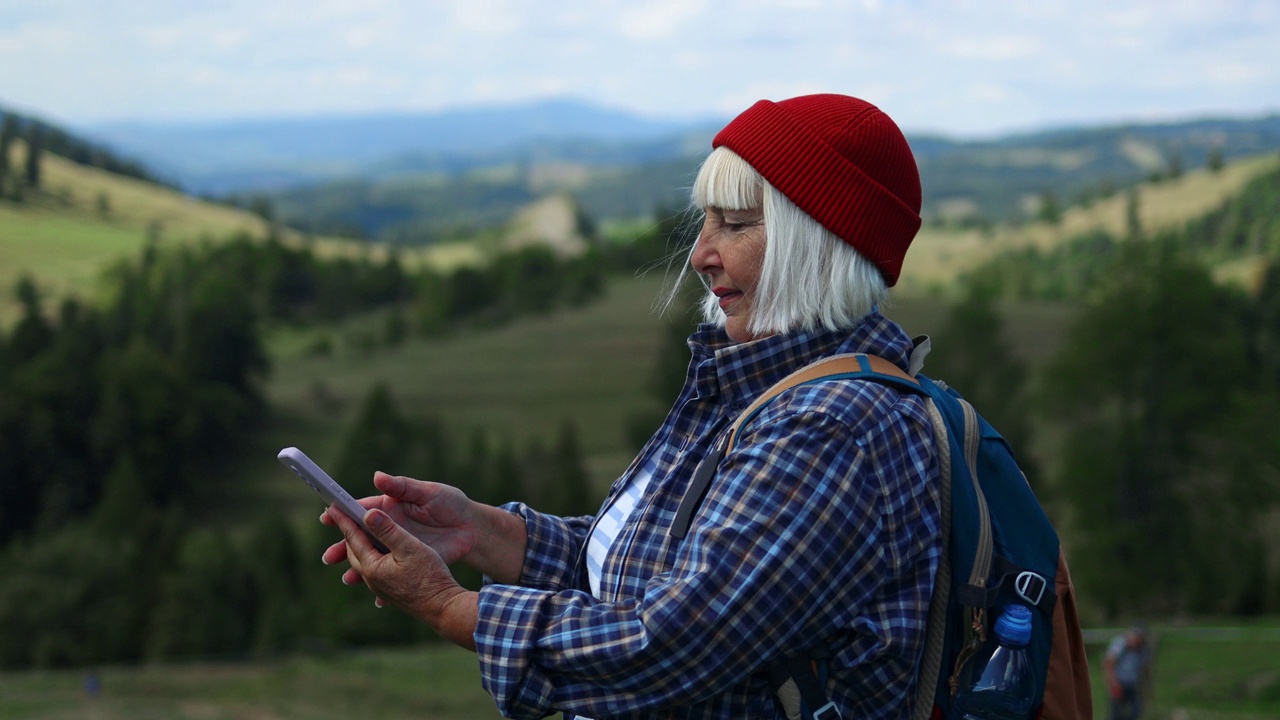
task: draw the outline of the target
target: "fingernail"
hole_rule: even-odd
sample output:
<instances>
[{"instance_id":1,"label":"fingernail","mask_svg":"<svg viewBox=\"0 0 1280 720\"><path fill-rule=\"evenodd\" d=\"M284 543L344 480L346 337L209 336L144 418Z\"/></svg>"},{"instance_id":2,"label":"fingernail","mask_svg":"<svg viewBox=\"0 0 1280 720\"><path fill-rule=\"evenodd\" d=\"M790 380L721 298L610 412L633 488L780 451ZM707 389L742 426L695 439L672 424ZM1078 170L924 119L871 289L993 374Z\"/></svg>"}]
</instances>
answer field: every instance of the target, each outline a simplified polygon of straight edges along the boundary
<instances>
[{"instance_id":1,"label":"fingernail","mask_svg":"<svg viewBox=\"0 0 1280 720\"><path fill-rule=\"evenodd\" d=\"M384 513L371 511L367 520L366 521L371 528L380 528L384 522Z\"/></svg>"}]
</instances>

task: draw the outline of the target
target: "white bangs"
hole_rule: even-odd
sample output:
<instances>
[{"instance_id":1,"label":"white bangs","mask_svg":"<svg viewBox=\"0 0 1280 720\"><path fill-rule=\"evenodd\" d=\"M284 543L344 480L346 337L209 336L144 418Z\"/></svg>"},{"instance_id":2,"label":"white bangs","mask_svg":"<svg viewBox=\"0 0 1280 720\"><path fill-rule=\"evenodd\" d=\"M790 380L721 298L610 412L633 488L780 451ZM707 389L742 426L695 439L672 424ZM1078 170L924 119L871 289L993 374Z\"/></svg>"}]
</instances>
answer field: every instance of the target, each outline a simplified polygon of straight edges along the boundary
<instances>
[{"instance_id":1,"label":"white bangs","mask_svg":"<svg viewBox=\"0 0 1280 720\"><path fill-rule=\"evenodd\" d=\"M766 243L749 330L758 336L797 330L833 330L850 328L879 304L888 301L889 289L878 268L853 248L814 220L768 183L755 169L734 152L723 147L715 149L703 162L691 190L694 212L712 208L724 210L763 210ZM699 274L705 290L695 306L704 321L723 326L726 320L716 297ZM658 306L665 310L674 305L682 280L694 273L688 262L696 248L696 238L677 277Z\"/></svg>"},{"instance_id":2,"label":"white bangs","mask_svg":"<svg viewBox=\"0 0 1280 720\"><path fill-rule=\"evenodd\" d=\"M750 210L760 206L764 180L747 162L726 147L719 147L709 154L701 166L692 189L692 197L695 207L702 208L713 207L728 210Z\"/></svg>"}]
</instances>

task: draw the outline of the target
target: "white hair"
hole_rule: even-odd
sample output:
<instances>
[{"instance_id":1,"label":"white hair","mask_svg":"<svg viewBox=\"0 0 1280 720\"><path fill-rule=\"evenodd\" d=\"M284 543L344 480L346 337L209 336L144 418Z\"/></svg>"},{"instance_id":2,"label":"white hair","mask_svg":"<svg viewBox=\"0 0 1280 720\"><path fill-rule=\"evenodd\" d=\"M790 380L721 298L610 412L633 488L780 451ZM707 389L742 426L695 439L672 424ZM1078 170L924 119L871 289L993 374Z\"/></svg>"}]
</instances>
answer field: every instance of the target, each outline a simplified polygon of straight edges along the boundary
<instances>
[{"instance_id":1,"label":"white hair","mask_svg":"<svg viewBox=\"0 0 1280 720\"><path fill-rule=\"evenodd\" d=\"M849 328L889 297L888 287L878 268L848 244L818 223L773 187L742 158L723 146L714 150L702 164L691 191L691 199L700 216L707 206L730 210L748 210L763 206L766 246L748 330L757 337L796 330L810 331ZM709 287L700 304L703 320L723 326L726 319ZM693 271L688 261L694 251L691 247L679 276L662 304L669 308L684 278Z\"/></svg>"}]
</instances>

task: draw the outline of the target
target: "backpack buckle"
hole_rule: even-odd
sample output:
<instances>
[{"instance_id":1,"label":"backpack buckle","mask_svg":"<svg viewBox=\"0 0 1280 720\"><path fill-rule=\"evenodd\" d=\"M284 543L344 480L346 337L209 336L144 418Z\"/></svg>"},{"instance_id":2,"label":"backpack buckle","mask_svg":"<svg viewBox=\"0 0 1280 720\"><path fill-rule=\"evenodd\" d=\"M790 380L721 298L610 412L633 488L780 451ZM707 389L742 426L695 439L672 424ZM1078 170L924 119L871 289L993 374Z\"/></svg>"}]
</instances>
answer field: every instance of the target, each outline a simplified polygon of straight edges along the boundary
<instances>
[{"instance_id":1,"label":"backpack buckle","mask_svg":"<svg viewBox=\"0 0 1280 720\"><path fill-rule=\"evenodd\" d=\"M1017 575L1014 583L1015 593L1033 607L1038 607L1047 588L1047 580L1036 572L1024 571Z\"/></svg>"},{"instance_id":2,"label":"backpack buckle","mask_svg":"<svg viewBox=\"0 0 1280 720\"><path fill-rule=\"evenodd\" d=\"M842 720L842 717L833 700L812 713L813 720Z\"/></svg>"}]
</instances>

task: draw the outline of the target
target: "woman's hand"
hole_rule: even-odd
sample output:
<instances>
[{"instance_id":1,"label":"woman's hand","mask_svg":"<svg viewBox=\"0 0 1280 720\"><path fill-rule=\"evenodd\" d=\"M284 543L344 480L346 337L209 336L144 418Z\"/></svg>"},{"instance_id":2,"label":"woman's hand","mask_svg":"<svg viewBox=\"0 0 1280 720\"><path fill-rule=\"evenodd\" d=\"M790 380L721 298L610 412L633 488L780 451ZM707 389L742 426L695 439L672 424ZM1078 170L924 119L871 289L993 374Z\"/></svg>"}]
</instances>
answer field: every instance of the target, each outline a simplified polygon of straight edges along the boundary
<instances>
[{"instance_id":1,"label":"woman's hand","mask_svg":"<svg viewBox=\"0 0 1280 720\"><path fill-rule=\"evenodd\" d=\"M462 561L501 582L512 583L518 581L523 563L526 534L522 520L508 512L472 501L460 490L451 486L377 472L374 477L374 485L384 495L364 498L359 501L364 508L382 510L400 527L435 551L446 564ZM348 556L347 539L328 547L321 557L326 564L338 563ZM343 581L351 585L360 580L359 570L353 566L343 575ZM321 523L337 525L332 515L327 512L321 515Z\"/></svg>"},{"instance_id":2,"label":"woman's hand","mask_svg":"<svg viewBox=\"0 0 1280 720\"><path fill-rule=\"evenodd\" d=\"M326 510L326 517L341 530L350 567L376 595L375 601L380 607L386 601L425 621L444 637L463 647L474 650L474 634L477 621L477 594L463 588L455 581L441 555L395 522L384 510L376 509L367 510L364 519L370 530L391 552L385 554L377 550L362 528L334 505Z\"/></svg>"},{"instance_id":3,"label":"woman's hand","mask_svg":"<svg viewBox=\"0 0 1280 720\"><path fill-rule=\"evenodd\" d=\"M358 501L367 509L381 509L399 525L435 550L449 564L459 560L475 547L476 539L473 504L459 488L378 472L374 475L374 485L383 495L364 498ZM329 548L324 555L325 562L336 562L346 555L342 541ZM321 523L335 525L327 513L321 516Z\"/></svg>"}]
</instances>

